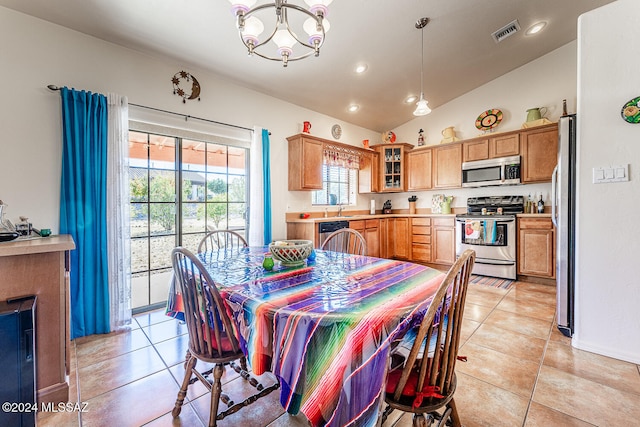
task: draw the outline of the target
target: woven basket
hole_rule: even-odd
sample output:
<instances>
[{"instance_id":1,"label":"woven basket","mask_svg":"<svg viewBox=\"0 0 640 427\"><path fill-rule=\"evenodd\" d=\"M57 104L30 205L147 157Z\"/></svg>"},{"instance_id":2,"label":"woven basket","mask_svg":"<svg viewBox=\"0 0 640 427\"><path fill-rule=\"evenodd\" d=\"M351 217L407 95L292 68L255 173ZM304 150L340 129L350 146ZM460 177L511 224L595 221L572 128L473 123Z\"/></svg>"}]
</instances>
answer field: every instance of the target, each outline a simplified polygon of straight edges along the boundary
<instances>
[{"instance_id":1,"label":"woven basket","mask_svg":"<svg viewBox=\"0 0 640 427\"><path fill-rule=\"evenodd\" d=\"M285 240L272 243L269 246L270 251L275 259L279 261L286 266L291 266L302 265L309 256L313 248L311 240Z\"/></svg>"}]
</instances>

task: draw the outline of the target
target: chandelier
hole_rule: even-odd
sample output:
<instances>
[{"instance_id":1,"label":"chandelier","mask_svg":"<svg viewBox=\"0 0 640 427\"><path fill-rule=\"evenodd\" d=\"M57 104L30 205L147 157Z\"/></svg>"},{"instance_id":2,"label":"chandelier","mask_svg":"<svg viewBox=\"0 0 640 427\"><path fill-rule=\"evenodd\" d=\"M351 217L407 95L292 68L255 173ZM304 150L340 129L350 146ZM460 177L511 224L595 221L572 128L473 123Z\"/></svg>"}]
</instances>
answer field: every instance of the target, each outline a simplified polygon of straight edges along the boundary
<instances>
[{"instance_id":1,"label":"chandelier","mask_svg":"<svg viewBox=\"0 0 640 427\"><path fill-rule=\"evenodd\" d=\"M232 9L237 19L237 27L242 41L247 48L249 55L255 54L268 60L279 61L286 67L289 61L296 61L312 55L319 56L320 48L323 44L330 25L325 17L328 12L328 5L334 0L304 0L308 8L290 3L286 0L276 0L272 3L260 4L254 7L258 0L229 0L232 5ZM262 20L273 20L273 29L268 37L260 41L259 36L263 33L265 26ZM278 47L270 51L268 44L271 40ZM298 36L300 28L309 36L305 38Z\"/></svg>"},{"instance_id":2,"label":"chandelier","mask_svg":"<svg viewBox=\"0 0 640 427\"><path fill-rule=\"evenodd\" d=\"M421 65L421 87L420 98L416 105L416 109L413 113L413 115L418 116L423 116L428 114L432 111L428 106L428 102L424 99L423 84L424 57L424 27L429 23L429 18L421 18L416 22L415 27L421 30L421 38L422 42L421 47L422 60Z\"/></svg>"}]
</instances>

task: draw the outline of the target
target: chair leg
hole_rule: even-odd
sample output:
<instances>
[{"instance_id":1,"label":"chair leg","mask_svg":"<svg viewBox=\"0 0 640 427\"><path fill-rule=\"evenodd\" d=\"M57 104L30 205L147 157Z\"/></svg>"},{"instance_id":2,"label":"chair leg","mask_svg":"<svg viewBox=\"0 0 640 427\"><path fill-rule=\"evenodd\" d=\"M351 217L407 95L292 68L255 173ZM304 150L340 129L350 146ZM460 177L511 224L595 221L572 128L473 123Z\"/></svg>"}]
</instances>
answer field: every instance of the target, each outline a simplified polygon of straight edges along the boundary
<instances>
[{"instance_id":1,"label":"chair leg","mask_svg":"<svg viewBox=\"0 0 640 427\"><path fill-rule=\"evenodd\" d=\"M224 370L222 364L216 364L213 372L214 374L214 381L212 385L211 394L210 417L208 427L216 427L217 415L220 397L222 391L221 380Z\"/></svg>"},{"instance_id":2,"label":"chair leg","mask_svg":"<svg viewBox=\"0 0 640 427\"><path fill-rule=\"evenodd\" d=\"M175 418L179 416L187 391L192 373L192 369L196 367L197 359L188 351L185 363L185 373L184 377L183 382L179 391L174 408L172 411L172 416Z\"/></svg>"},{"instance_id":3,"label":"chair leg","mask_svg":"<svg viewBox=\"0 0 640 427\"><path fill-rule=\"evenodd\" d=\"M413 427L428 427L427 421L424 416L425 415L421 414L415 413L413 416Z\"/></svg>"},{"instance_id":4,"label":"chair leg","mask_svg":"<svg viewBox=\"0 0 640 427\"><path fill-rule=\"evenodd\" d=\"M451 399L447 406L451 409L451 413L450 418L451 418L453 427L462 427L462 424L458 413L456 407L454 400L455 399Z\"/></svg>"}]
</instances>

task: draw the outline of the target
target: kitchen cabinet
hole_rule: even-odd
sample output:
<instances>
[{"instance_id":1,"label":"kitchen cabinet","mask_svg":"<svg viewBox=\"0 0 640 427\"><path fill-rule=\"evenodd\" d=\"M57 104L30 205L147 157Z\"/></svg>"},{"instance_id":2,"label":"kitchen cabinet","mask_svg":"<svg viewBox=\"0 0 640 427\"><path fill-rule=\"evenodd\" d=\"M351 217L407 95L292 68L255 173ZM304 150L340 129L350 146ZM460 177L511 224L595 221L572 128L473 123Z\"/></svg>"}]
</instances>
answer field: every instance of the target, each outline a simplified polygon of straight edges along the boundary
<instances>
[{"instance_id":1,"label":"kitchen cabinet","mask_svg":"<svg viewBox=\"0 0 640 427\"><path fill-rule=\"evenodd\" d=\"M432 148L418 148L407 153L407 191L427 190L432 188Z\"/></svg>"},{"instance_id":2,"label":"kitchen cabinet","mask_svg":"<svg viewBox=\"0 0 640 427\"><path fill-rule=\"evenodd\" d=\"M288 191L313 190L323 190L322 170L323 158L323 143L321 139L303 134L300 134L287 138L289 143L288 150Z\"/></svg>"},{"instance_id":3,"label":"kitchen cabinet","mask_svg":"<svg viewBox=\"0 0 640 427\"><path fill-rule=\"evenodd\" d=\"M433 241L432 244L432 263L450 265L454 263L456 258L455 253L455 219L452 217L433 217L432 234Z\"/></svg>"},{"instance_id":4,"label":"kitchen cabinet","mask_svg":"<svg viewBox=\"0 0 640 427\"><path fill-rule=\"evenodd\" d=\"M522 183L545 182L551 181L551 175L557 163L558 133L557 124L553 124L529 129L521 133L522 168L521 175Z\"/></svg>"},{"instance_id":5,"label":"kitchen cabinet","mask_svg":"<svg viewBox=\"0 0 640 427\"><path fill-rule=\"evenodd\" d=\"M411 221L411 261L427 263L431 262L431 250L432 246L431 237L431 218L412 218Z\"/></svg>"},{"instance_id":6,"label":"kitchen cabinet","mask_svg":"<svg viewBox=\"0 0 640 427\"><path fill-rule=\"evenodd\" d=\"M517 256L518 274L552 279L555 278L555 231L550 218L518 218L518 239Z\"/></svg>"},{"instance_id":7,"label":"kitchen cabinet","mask_svg":"<svg viewBox=\"0 0 640 427\"><path fill-rule=\"evenodd\" d=\"M406 217L404 218L389 218L387 226L387 257L390 258L404 259L406 260L410 259L410 253L411 249L409 231L410 233L409 223L410 219Z\"/></svg>"},{"instance_id":8,"label":"kitchen cabinet","mask_svg":"<svg viewBox=\"0 0 640 427\"><path fill-rule=\"evenodd\" d=\"M380 159L380 173L379 192L401 192L406 191L406 163L405 154L414 146L406 143L394 143L392 144L382 144L371 146L379 153Z\"/></svg>"},{"instance_id":9,"label":"kitchen cabinet","mask_svg":"<svg viewBox=\"0 0 640 427\"><path fill-rule=\"evenodd\" d=\"M380 249L381 244L380 233L380 219L367 219L365 220L361 220L349 221L349 227L359 232L364 238L366 242L367 254L369 256L380 257L381 252Z\"/></svg>"},{"instance_id":10,"label":"kitchen cabinet","mask_svg":"<svg viewBox=\"0 0 640 427\"><path fill-rule=\"evenodd\" d=\"M361 157L360 164L358 182L358 193L374 193L379 192L380 164L379 156L378 152L372 152Z\"/></svg>"},{"instance_id":11,"label":"kitchen cabinet","mask_svg":"<svg viewBox=\"0 0 640 427\"><path fill-rule=\"evenodd\" d=\"M483 160L502 157L515 156L520 154L520 137L519 133L505 133L489 138L477 139L463 142L463 162Z\"/></svg>"},{"instance_id":12,"label":"kitchen cabinet","mask_svg":"<svg viewBox=\"0 0 640 427\"><path fill-rule=\"evenodd\" d=\"M433 188L439 189L450 188L459 188L462 184L462 149L463 145L459 143L440 145L433 149Z\"/></svg>"}]
</instances>

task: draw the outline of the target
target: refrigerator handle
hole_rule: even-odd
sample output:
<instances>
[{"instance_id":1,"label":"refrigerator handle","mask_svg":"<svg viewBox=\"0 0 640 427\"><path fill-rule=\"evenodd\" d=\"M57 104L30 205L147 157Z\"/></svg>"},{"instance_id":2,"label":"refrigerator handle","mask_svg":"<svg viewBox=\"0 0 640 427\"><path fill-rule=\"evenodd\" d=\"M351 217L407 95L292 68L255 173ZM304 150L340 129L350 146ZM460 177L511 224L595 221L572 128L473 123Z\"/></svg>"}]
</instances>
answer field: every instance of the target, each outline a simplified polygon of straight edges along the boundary
<instances>
[{"instance_id":1,"label":"refrigerator handle","mask_svg":"<svg viewBox=\"0 0 640 427\"><path fill-rule=\"evenodd\" d=\"M553 171L552 176L552 193L551 197L552 203L552 209L551 218L554 225L557 229L558 226L556 213L557 209L557 178L558 166L556 165Z\"/></svg>"}]
</instances>

